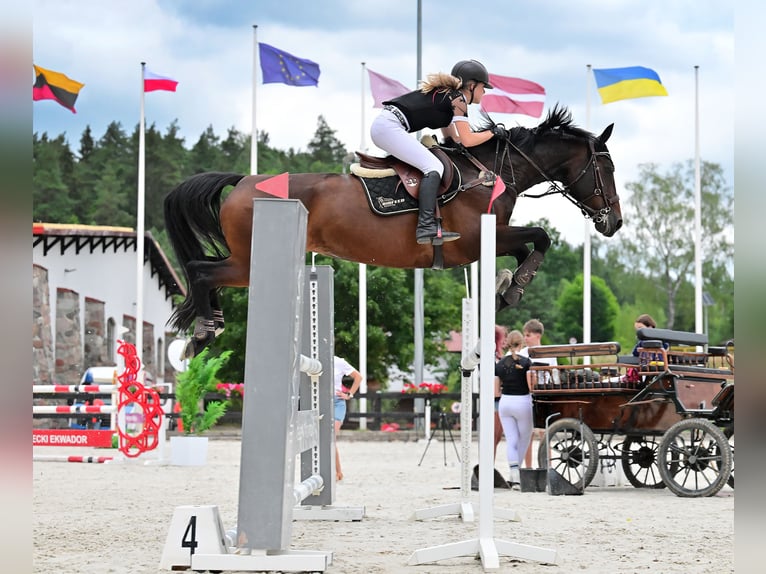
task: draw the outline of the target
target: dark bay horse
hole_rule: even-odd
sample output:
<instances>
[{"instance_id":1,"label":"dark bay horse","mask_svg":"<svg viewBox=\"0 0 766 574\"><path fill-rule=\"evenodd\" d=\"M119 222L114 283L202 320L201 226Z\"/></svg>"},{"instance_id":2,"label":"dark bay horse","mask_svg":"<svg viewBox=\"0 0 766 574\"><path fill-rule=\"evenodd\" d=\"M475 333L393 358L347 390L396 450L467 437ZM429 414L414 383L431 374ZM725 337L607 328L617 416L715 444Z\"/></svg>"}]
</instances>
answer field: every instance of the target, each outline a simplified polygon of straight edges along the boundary
<instances>
[{"instance_id":1,"label":"dark bay horse","mask_svg":"<svg viewBox=\"0 0 766 574\"><path fill-rule=\"evenodd\" d=\"M606 143L614 125L609 125L599 137L575 126L567 108L556 105L536 128L512 127L507 138L495 138L469 149L447 141L443 147L465 183L454 198L440 208L445 229L461 233L461 239L441 245L442 266L450 268L478 261L480 254L480 216L488 210L493 186L476 183L487 178L479 173L491 172L501 177L507 188L491 205L497 220L497 256L514 256L519 266L500 287L500 305L517 304L525 286L532 279L551 243L544 229L508 225L519 194L538 183L548 182L551 186L545 194L560 193L580 209L583 215L592 219L597 231L609 238L621 228L622 217L613 175L614 168ZM180 184L166 196L164 207L167 232L187 281L188 295L169 320L170 326L183 332L195 324L194 334L185 352L187 357L195 356L223 330L223 315L217 296L220 287L246 287L249 282L253 198L270 196L255 189L255 184L273 176L209 172L197 174ZM308 212L307 251L371 265L396 268L430 268L434 263L435 247L415 243L416 212L383 217L372 212L359 177L351 174L289 174L289 198L301 200ZM229 186L235 187L221 204L222 191Z\"/></svg>"}]
</instances>

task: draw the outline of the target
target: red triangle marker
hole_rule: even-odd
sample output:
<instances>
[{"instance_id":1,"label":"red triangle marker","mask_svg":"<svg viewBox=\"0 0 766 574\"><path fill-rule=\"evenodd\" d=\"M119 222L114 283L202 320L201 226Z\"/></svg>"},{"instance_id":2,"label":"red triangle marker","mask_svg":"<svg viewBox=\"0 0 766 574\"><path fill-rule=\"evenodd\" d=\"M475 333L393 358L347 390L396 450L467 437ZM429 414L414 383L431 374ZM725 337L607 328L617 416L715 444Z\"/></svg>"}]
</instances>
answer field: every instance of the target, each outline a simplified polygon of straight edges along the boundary
<instances>
[{"instance_id":1,"label":"red triangle marker","mask_svg":"<svg viewBox=\"0 0 766 574\"><path fill-rule=\"evenodd\" d=\"M287 171L285 173L275 176L255 184L256 190L284 199L288 199L289 175Z\"/></svg>"},{"instance_id":2,"label":"red triangle marker","mask_svg":"<svg viewBox=\"0 0 766 574\"><path fill-rule=\"evenodd\" d=\"M497 197L498 197L505 191L506 187L502 179L497 175L489 203L487 213L491 213L492 205Z\"/></svg>"}]
</instances>

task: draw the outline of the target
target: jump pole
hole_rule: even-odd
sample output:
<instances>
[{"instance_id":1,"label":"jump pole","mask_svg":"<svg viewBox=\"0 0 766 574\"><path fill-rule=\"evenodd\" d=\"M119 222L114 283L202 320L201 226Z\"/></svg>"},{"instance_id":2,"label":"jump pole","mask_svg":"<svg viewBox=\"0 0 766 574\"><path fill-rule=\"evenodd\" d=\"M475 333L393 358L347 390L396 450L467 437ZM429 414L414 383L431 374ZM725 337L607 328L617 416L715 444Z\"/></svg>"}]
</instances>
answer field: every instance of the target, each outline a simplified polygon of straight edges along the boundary
<instances>
[{"instance_id":1,"label":"jump pole","mask_svg":"<svg viewBox=\"0 0 766 574\"><path fill-rule=\"evenodd\" d=\"M409 559L409 565L418 565L463 556L479 556L484 571L496 571L500 569L499 555L546 563L555 563L557 559L556 551L494 538L493 525L494 465L493 457L494 431L493 403L494 399L494 326L495 322L494 291L496 247L495 230L496 214L482 214L481 219L480 289L480 406L479 467L479 525L477 538L416 550Z\"/></svg>"},{"instance_id":2,"label":"jump pole","mask_svg":"<svg viewBox=\"0 0 766 574\"><path fill-rule=\"evenodd\" d=\"M412 515L412 520L420 520L457 514L463 522L473 522L476 514L471 498L471 480L472 470L471 466L472 426L472 400L474 368L468 369L462 369L460 414L461 428L461 471L460 502L417 510ZM474 333L476 328L473 311L474 306L471 298L463 298L462 303L462 354L461 365L467 364L474 349ZM520 521L521 519L517 511L510 509L496 508L497 517L511 521Z\"/></svg>"}]
</instances>

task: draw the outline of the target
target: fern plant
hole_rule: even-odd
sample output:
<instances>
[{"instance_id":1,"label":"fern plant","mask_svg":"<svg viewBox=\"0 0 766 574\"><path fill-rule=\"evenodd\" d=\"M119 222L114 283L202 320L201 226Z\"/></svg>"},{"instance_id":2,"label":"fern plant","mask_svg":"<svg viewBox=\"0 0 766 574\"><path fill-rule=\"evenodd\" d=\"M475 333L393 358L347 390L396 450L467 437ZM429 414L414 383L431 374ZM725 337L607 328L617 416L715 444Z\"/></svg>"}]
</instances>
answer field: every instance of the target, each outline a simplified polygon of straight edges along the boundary
<instances>
[{"instance_id":1,"label":"fern plant","mask_svg":"<svg viewBox=\"0 0 766 574\"><path fill-rule=\"evenodd\" d=\"M216 390L216 385L220 382L217 376L218 372L228 360L233 351L226 351L217 357L208 358L210 349L206 349L189 361L187 370L176 375L175 397L181 409L181 418L183 425L183 432L187 435L195 434L199 435L211 428L225 414L229 401L210 401L203 410L202 406L205 393Z\"/></svg>"}]
</instances>

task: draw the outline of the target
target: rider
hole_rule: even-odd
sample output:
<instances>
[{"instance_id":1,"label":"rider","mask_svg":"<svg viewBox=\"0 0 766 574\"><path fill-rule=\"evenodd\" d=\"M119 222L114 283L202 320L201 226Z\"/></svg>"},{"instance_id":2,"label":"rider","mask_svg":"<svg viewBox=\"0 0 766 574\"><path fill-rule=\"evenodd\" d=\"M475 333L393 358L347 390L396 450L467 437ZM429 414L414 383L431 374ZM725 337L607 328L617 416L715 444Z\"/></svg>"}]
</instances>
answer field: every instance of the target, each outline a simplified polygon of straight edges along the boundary
<instances>
[{"instance_id":1,"label":"rider","mask_svg":"<svg viewBox=\"0 0 766 574\"><path fill-rule=\"evenodd\" d=\"M440 73L430 74L419 89L383 102L384 109L373 122L371 128L371 139L376 146L399 159L412 165L424 173L420 186L419 200L419 213L416 234L416 243L437 245L460 238L459 233L439 230L435 218L436 198L444 167L440 161L424 146L408 135L427 127L433 129L441 128L444 138L449 137L467 147L475 146L490 140L494 134L502 137L508 135L500 125L490 130L473 132L468 121L468 104L479 104L486 89L492 89L486 67L476 60L461 60L454 65L450 74Z\"/></svg>"}]
</instances>

